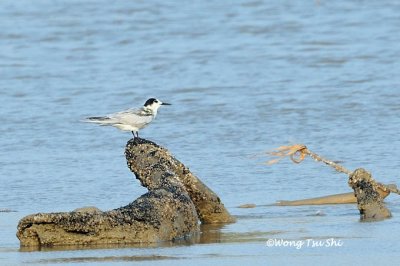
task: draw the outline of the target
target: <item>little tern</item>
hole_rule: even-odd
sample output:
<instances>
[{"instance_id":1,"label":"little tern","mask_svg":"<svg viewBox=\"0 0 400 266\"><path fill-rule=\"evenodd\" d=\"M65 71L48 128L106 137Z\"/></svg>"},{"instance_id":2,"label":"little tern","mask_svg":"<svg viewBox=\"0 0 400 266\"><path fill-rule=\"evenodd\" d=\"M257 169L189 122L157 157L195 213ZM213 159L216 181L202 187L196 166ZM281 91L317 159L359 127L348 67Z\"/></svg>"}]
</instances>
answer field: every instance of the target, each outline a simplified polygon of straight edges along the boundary
<instances>
[{"instance_id":1,"label":"little tern","mask_svg":"<svg viewBox=\"0 0 400 266\"><path fill-rule=\"evenodd\" d=\"M155 98L149 98L145 103L143 107L136 109L129 109L124 111L118 112L104 116L98 117L90 117L86 118L85 122L96 123L102 126L113 126L123 131L129 131L133 134L134 138L139 138L138 131L145 127L155 119L157 115L158 110L161 105L171 105L171 104L163 102Z\"/></svg>"}]
</instances>

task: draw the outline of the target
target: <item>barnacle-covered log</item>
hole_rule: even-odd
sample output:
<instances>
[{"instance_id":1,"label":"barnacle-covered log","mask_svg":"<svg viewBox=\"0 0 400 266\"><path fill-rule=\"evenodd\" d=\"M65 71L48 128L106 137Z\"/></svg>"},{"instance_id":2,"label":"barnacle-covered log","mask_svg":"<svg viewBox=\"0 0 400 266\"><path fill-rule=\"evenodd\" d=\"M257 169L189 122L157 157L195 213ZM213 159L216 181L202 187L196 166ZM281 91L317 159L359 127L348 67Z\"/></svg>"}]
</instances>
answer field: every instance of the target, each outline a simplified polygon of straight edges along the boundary
<instances>
[{"instance_id":1,"label":"barnacle-covered log","mask_svg":"<svg viewBox=\"0 0 400 266\"><path fill-rule=\"evenodd\" d=\"M47 213L40 213L27 216L21 219L18 225L17 233L21 246L56 246L63 245L116 244L147 243L172 240L199 233L199 221L206 223L217 223L234 222L233 218L227 211L217 195L206 186L187 169L183 164L178 161L165 149L152 142L143 139L135 138L127 143L125 154L129 168L135 173L136 177L149 191L128 205L120 208L104 212L96 208L81 208L71 212Z\"/></svg>"},{"instance_id":2,"label":"barnacle-covered log","mask_svg":"<svg viewBox=\"0 0 400 266\"><path fill-rule=\"evenodd\" d=\"M391 217L391 212L386 207L383 202L384 198L379 192L382 186L373 179L370 173L363 169L361 168L355 170L351 175L350 173L348 184L349 182L350 187L354 190L354 194L357 199L357 205L360 212L360 216L361 220L366 221L375 220L379 220Z\"/></svg>"},{"instance_id":3,"label":"barnacle-covered log","mask_svg":"<svg viewBox=\"0 0 400 266\"><path fill-rule=\"evenodd\" d=\"M50 213L40 213L27 216L19 221L17 236L20 240L21 246L42 246L104 244L121 244L166 241L199 232L198 217L194 205L180 183L171 178L168 172L159 177L163 182L163 186L149 191L127 206L104 212L95 209L77 210L72 212Z\"/></svg>"},{"instance_id":4,"label":"barnacle-covered log","mask_svg":"<svg viewBox=\"0 0 400 266\"><path fill-rule=\"evenodd\" d=\"M171 177L177 179L184 187L189 196L193 202L200 220L203 224L210 223L225 223L234 222L235 220L226 209L218 196L198 178L190 172L188 168L175 158L165 149L152 142L142 139L135 138L130 140L127 145L125 153L128 165L131 170L145 187L149 189L159 186L159 177L160 173L168 172L172 173Z\"/></svg>"}]
</instances>

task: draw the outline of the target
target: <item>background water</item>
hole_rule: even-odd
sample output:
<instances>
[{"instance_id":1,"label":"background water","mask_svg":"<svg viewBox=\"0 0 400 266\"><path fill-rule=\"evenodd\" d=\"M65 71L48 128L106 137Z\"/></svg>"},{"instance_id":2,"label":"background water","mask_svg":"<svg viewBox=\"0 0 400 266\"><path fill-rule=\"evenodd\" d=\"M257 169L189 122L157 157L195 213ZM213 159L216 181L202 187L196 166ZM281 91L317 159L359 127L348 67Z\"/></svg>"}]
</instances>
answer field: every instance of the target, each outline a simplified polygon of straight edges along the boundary
<instances>
[{"instance_id":1,"label":"background water","mask_svg":"<svg viewBox=\"0 0 400 266\"><path fill-rule=\"evenodd\" d=\"M187 264L188 260L203 264L239 264L249 261L253 264L277 263L306 264L316 261L327 264L340 262L377 263L388 257L393 261L399 260L399 196L392 195L386 199L394 218L378 223L360 223L356 205L285 207L260 206L254 209L240 209L235 206L246 203L265 205L280 199L298 199L350 191L346 176L308 159L297 166L287 160L271 167L261 163L269 158L256 155L288 143L304 143L313 151L332 160L340 160L349 169L364 167L383 183L399 183L398 172L400 69L400 5L398 1L189 1L56 1L2 0L0 4L0 102L1 109L0 140L0 208L17 212L0 212L0 265L36 263L97 264L103 261L129 265L133 261L150 264ZM21 252L15 233L19 219L30 213L67 211L90 204L106 210L126 205L145 192L125 165L124 148L131 135L113 129L78 122L86 116L106 114L142 104L148 97L156 97L174 104L160 110L156 121L141 132L141 136L165 146L217 193L238 222L221 228L211 228L200 243L167 243L160 246L37 252ZM265 241L272 238L291 240L332 238L343 241L343 247L319 248L267 247ZM314 216L319 210L326 216Z\"/></svg>"}]
</instances>

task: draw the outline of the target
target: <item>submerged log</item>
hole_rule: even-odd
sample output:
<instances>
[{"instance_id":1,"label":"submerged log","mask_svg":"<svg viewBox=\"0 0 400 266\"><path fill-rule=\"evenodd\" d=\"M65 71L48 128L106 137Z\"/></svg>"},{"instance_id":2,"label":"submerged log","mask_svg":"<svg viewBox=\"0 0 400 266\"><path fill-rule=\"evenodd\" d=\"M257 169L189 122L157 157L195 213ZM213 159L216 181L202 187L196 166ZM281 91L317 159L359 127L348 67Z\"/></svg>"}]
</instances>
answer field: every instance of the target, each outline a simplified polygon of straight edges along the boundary
<instances>
[{"instance_id":1,"label":"submerged log","mask_svg":"<svg viewBox=\"0 0 400 266\"><path fill-rule=\"evenodd\" d=\"M281 200L276 202L275 205L278 206L293 206L310 205L314 205L335 204L339 204L356 203L356 198L354 197L354 193L349 192L351 193L343 193L326 196L297 200Z\"/></svg>"},{"instance_id":2,"label":"submerged log","mask_svg":"<svg viewBox=\"0 0 400 266\"><path fill-rule=\"evenodd\" d=\"M129 168L133 171L143 186L147 187L149 191L128 205L120 208L104 212L96 208L82 208L71 212L49 213L40 213L27 216L20 220L17 233L21 246L49 246L62 245L117 244L147 243L172 240L194 234L199 233L199 218L204 223L230 222L234 221L225 208L216 194L209 189L199 180L182 164L170 155L168 151L149 141L137 138L128 142L125 152Z\"/></svg>"},{"instance_id":3,"label":"submerged log","mask_svg":"<svg viewBox=\"0 0 400 266\"><path fill-rule=\"evenodd\" d=\"M325 196L306 199L296 200L281 200L276 202L275 205L278 206L291 206L310 205L314 205L337 204L344 204L357 203L357 199L352 191L348 193L344 193L336 194ZM381 196L382 198L386 198L390 193L390 191L385 191L381 189L383 188L378 188L378 192Z\"/></svg>"},{"instance_id":4,"label":"submerged log","mask_svg":"<svg viewBox=\"0 0 400 266\"><path fill-rule=\"evenodd\" d=\"M387 209L383 202L384 197L378 192L382 186L373 179L370 173L360 167L350 174L348 182L351 188L353 188L355 197L357 198L357 205L360 212L360 216L361 220L366 221L375 220L379 220L391 217L391 213L388 208Z\"/></svg>"}]
</instances>

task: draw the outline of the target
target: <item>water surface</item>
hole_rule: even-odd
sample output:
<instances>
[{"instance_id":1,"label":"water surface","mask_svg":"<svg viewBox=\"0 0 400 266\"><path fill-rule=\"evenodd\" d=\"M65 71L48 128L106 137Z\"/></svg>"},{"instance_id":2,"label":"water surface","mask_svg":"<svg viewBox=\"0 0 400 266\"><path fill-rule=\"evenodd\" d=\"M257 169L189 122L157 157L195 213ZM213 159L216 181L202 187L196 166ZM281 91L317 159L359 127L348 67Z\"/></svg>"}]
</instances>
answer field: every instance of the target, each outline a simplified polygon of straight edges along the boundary
<instances>
[{"instance_id":1,"label":"water surface","mask_svg":"<svg viewBox=\"0 0 400 266\"><path fill-rule=\"evenodd\" d=\"M227 3L223 1L194 1L185 3L176 1L50 1L5 0L0 3L0 100L2 118L0 146L0 209L8 209L16 212L0 212L0 264L6 265L55 263L96 265L100 262L130 264L135 261L145 264L185 264L189 261L202 264L281 263L309 264L314 261L322 262L373 263L389 256L394 262L398 258L399 197L395 195L386 198L394 218L378 223L360 223L355 205L286 207L263 206L253 209L240 209L235 207L245 203L264 205L282 199L289 200L348 192L347 177L308 159L298 166L286 160L272 167L261 164L268 158L256 155L287 143L304 143L313 151L332 160L340 160L349 169L364 167L383 183L398 183L398 162L397 158L399 105L400 5L397 1L258 1L244 0ZM140 135L166 147L219 195L231 213L239 218L237 223L205 231L205 239L187 243L164 243L154 246L118 247L76 250L47 250L40 252L21 252L15 233L18 220L28 214L39 212L69 211L82 206L94 205L103 210L124 206L145 192L126 167L123 148L131 136L111 128L99 127L78 122L85 116L106 114L142 104L151 96L175 104L161 109L155 123L142 131ZM270 238L292 240L336 238L345 244L339 248L311 248L267 247L265 243Z\"/></svg>"}]
</instances>

